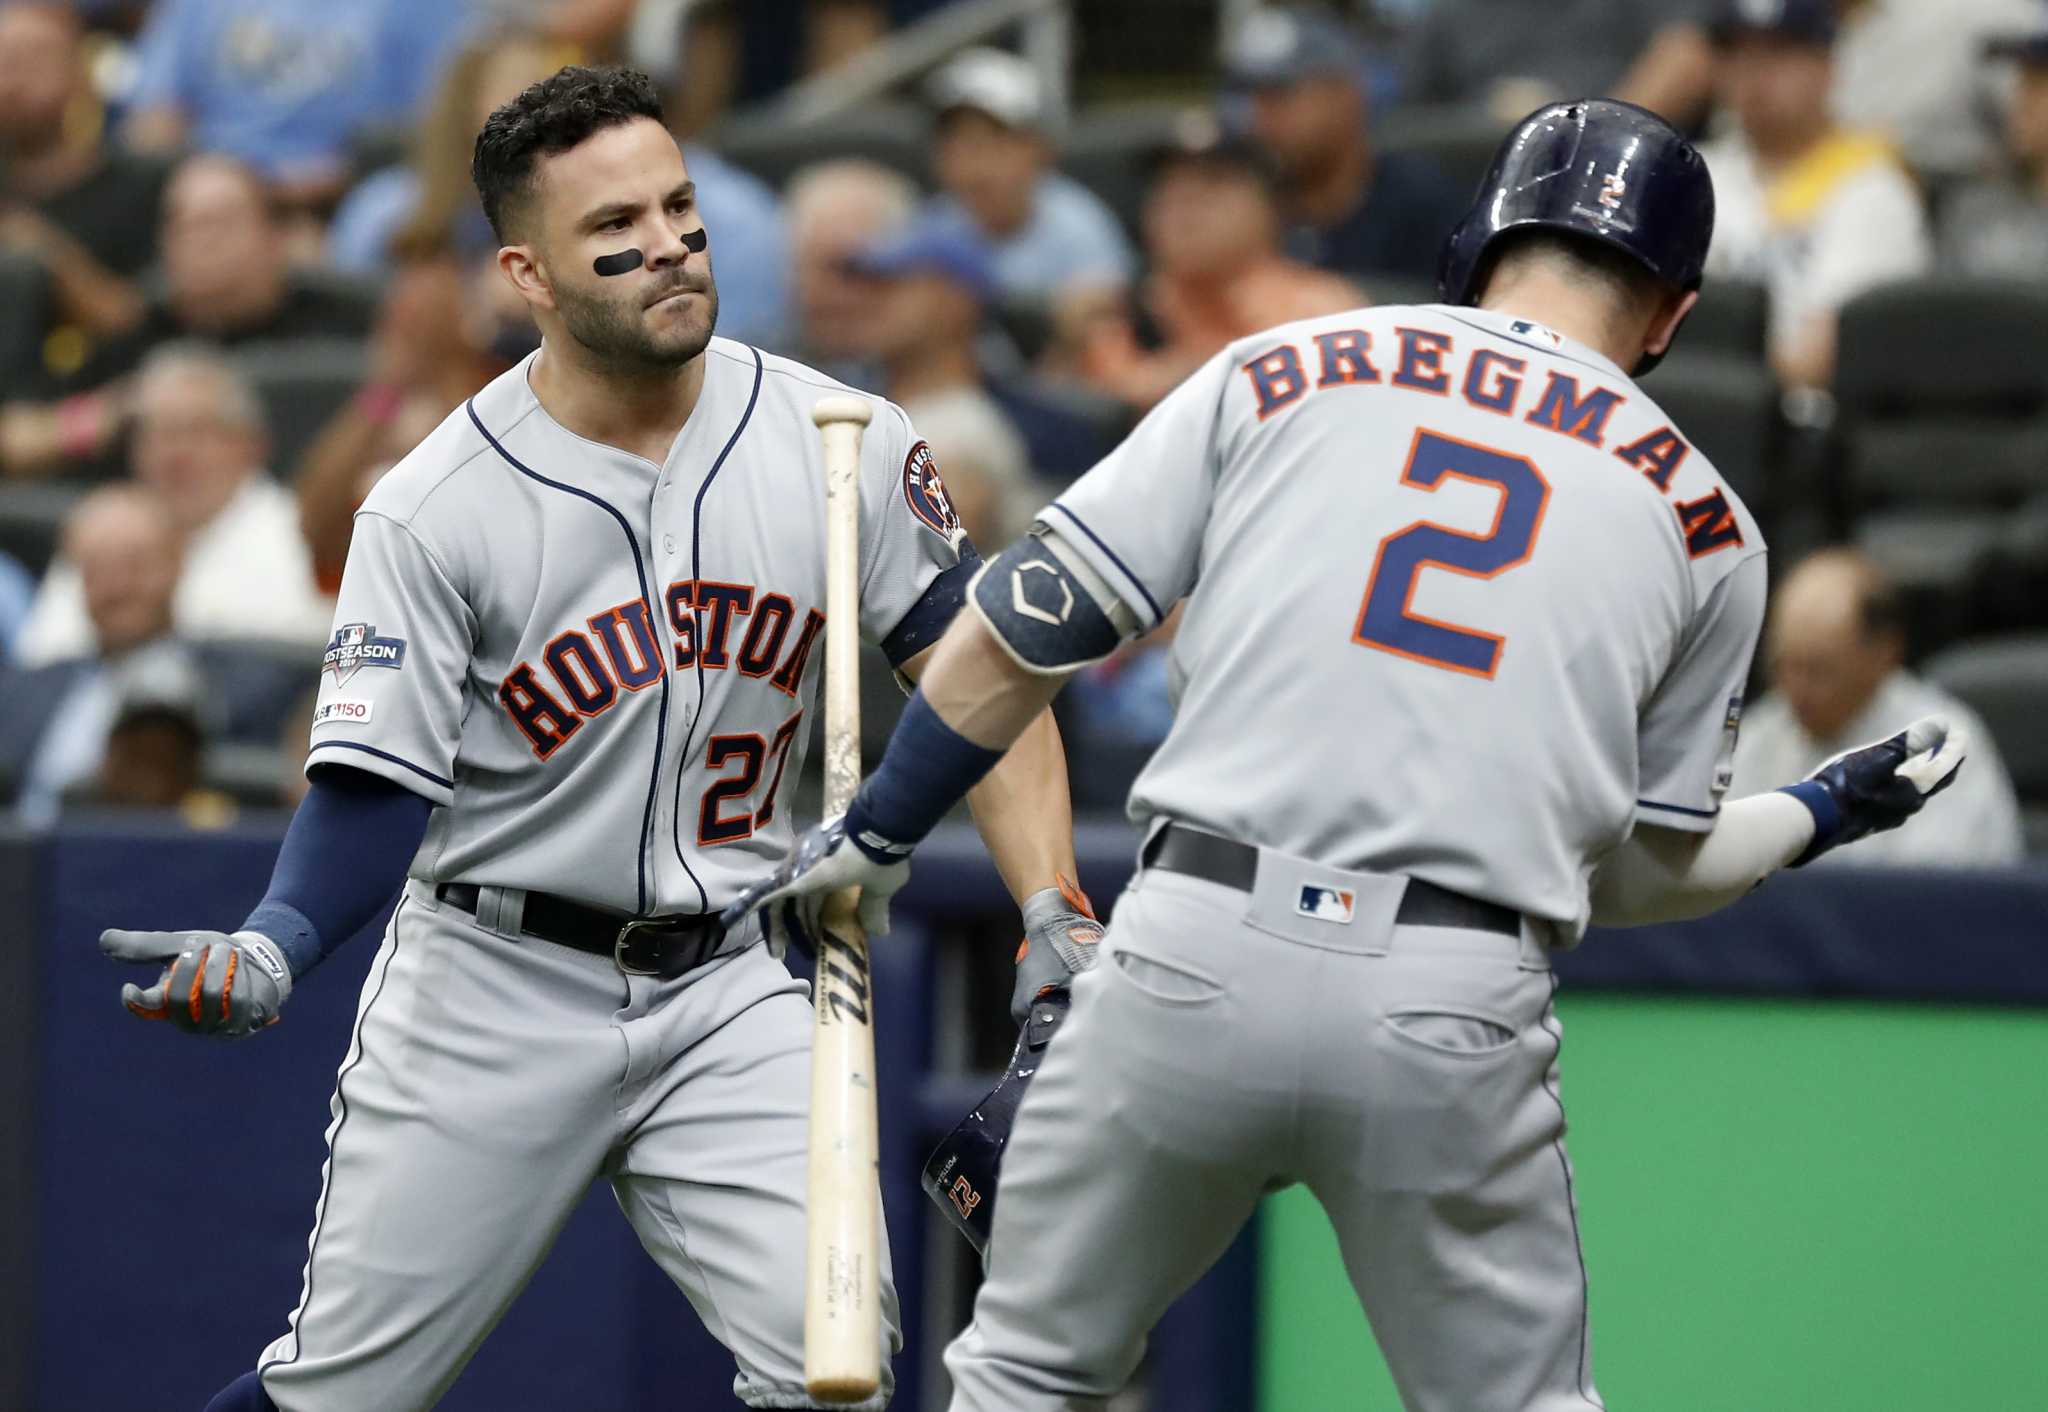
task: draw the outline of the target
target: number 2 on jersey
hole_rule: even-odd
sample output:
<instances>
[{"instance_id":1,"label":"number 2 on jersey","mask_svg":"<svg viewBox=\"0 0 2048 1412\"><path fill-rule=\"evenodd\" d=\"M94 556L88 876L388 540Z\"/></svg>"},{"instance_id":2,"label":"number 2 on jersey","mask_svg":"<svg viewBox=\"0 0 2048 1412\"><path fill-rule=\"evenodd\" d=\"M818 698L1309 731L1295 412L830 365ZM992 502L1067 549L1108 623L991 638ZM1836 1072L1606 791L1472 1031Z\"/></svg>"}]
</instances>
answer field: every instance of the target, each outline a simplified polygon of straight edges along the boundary
<instances>
[{"instance_id":1,"label":"number 2 on jersey","mask_svg":"<svg viewBox=\"0 0 2048 1412\"><path fill-rule=\"evenodd\" d=\"M1541 526L1551 487L1528 459L1419 430L1401 477L1402 484L1433 493L1449 478L1498 489L1500 498L1492 526L1483 534L1471 534L1422 519L1385 537L1380 543L1353 636L1358 643L1436 667L1489 679L1497 670L1504 640L1500 635L1420 616L1410 608L1422 570L1433 568L1481 579L1491 579L1528 560Z\"/></svg>"}]
</instances>

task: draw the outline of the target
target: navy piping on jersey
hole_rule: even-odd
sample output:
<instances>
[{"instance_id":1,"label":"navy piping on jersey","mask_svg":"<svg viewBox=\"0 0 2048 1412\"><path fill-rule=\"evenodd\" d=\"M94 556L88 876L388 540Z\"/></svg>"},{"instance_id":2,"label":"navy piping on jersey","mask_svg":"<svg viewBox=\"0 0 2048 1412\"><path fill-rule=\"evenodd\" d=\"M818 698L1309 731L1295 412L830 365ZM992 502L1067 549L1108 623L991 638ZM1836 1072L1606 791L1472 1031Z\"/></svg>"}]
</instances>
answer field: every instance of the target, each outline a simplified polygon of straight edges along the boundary
<instances>
[{"instance_id":1,"label":"navy piping on jersey","mask_svg":"<svg viewBox=\"0 0 2048 1412\"><path fill-rule=\"evenodd\" d=\"M687 861L682 838L683 778L692 757L695 727L703 717L706 691L704 679L702 619L698 619L693 635L695 674L698 692L697 710L687 729L676 772L675 803L672 820L672 839L676 856L697 886L700 899L700 911L709 911L708 897ZM693 583L701 578L701 543L702 509L707 493L750 421L756 407L764 376L764 365L760 351L750 347L754 362L754 376L747 404L739 421L702 482L693 503L691 537L691 578ZM693 602L691 610L694 618L698 610Z\"/></svg>"},{"instance_id":2,"label":"navy piping on jersey","mask_svg":"<svg viewBox=\"0 0 2048 1412\"><path fill-rule=\"evenodd\" d=\"M326 1224L325 1218L333 1196L334 1154L351 1111L344 1090L345 1081L366 1055L363 1037L369 1015L383 993L389 970L400 944L398 927L408 899L402 895L390 926L390 949L374 990L358 1016L352 1041L354 1058L345 1063L337 1076L335 1098L340 1110L328 1148L328 1158L315 1229L310 1239L303 1298L291 1322L293 1350L289 1358L268 1360L257 1368L258 1380L273 1367L294 1365L303 1353L301 1330L312 1305L318 1243Z\"/></svg>"},{"instance_id":3,"label":"navy piping on jersey","mask_svg":"<svg viewBox=\"0 0 2048 1412\"><path fill-rule=\"evenodd\" d=\"M1644 799L1636 799L1636 807L1655 809L1702 819L1712 819L1718 817L1719 809L1703 810L1690 808Z\"/></svg>"},{"instance_id":4,"label":"navy piping on jersey","mask_svg":"<svg viewBox=\"0 0 2048 1412\"><path fill-rule=\"evenodd\" d=\"M331 740L319 742L310 753L315 754L324 749L346 749L359 751L400 766L435 784L452 791L454 781L442 777L402 757L366 744L348 741Z\"/></svg>"},{"instance_id":5,"label":"navy piping on jersey","mask_svg":"<svg viewBox=\"0 0 2048 1412\"><path fill-rule=\"evenodd\" d=\"M1498 338L1549 356L1558 357L1608 377L1617 376L1617 369L1604 366L1573 354L1559 347L1538 343L1496 330L1462 317L1455 313L1447 312L1445 316L1486 335Z\"/></svg>"},{"instance_id":6,"label":"navy piping on jersey","mask_svg":"<svg viewBox=\"0 0 2048 1412\"><path fill-rule=\"evenodd\" d=\"M643 603L652 625L663 620L655 608L638 542L628 521L619 510L600 497L584 489L543 476L513 457L482 423L472 401L465 404L470 419L500 457L519 472L540 483L584 499L600 507L616 521L631 551ZM647 856L663 756L669 704L668 672L661 674L661 711L657 723L657 740L636 863L638 894L637 914L645 915L648 909Z\"/></svg>"},{"instance_id":7,"label":"navy piping on jersey","mask_svg":"<svg viewBox=\"0 0 2048 1412\"><path fill-rule=\"evenodd\" d=\"M1097 546L1138 590L1143 597L1153 616L1153 626L1157 625L1165 616L1159 605L1145 584L1104 541L1071 510L1059 502L1053 502L1046 509L1056 510L1063 514Z\"/></svg>"}]
</instances>

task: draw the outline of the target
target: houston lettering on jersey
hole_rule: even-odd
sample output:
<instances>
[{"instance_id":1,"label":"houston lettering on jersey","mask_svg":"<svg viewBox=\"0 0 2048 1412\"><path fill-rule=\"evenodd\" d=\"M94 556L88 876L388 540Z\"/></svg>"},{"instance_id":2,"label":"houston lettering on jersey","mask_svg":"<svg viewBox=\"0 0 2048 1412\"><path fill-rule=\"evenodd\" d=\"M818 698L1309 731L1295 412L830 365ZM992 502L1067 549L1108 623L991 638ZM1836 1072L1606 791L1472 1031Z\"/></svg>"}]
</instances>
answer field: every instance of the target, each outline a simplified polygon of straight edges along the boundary
<instances>
[{"instance_id":1,"label":"houston lettering on jersey","mask_svg":"<svg viewBox=\"0 0 2048 1412\"><path fill-rule=\"evenodd\" d=\"M1396 327L1392 347L1378 354L1370 330L1354 329L1317 333L1306 347L1285 343L1250 358L1242 366L1257 399L1257 415L1261 423L1299 403L1305 396L1335 388L1372 384L1439 398L1459 397L1476 409L1513 418L1605 451L1611 417L1628 399L1622 391L1583 383L1578 376L1553 368L1534 386L1527 377L1527 360L1481 345L1461 357L1455 336L1436 330ZM1673 505L1688 552L1694 559L1744 541L1725 493L1717 488L1707 496ZM1668 423L1613 450L1614 455L1668 495L1674 475L1692 448ZM1531 335L1548 332L1530 324Z\"/></svg>"},{"instance_id":2,"label":"houston lettering on jersey","mask_svg":"<svg viewBox=\"0 0 2048 1412\"><path fill-rule=\"evenodd\" d=\"M663 595L671 636L666 652L641 600L634 599L590 616L582 626L565 630L549 640L538 661L515 664L498 689L498 700L541 759L546 760L588 720L608 710L623 692L638 692L659 681L665 670L734 670L745 676L765 679L769 687L795 699L810 655L825 620L821 611L807 608L800 619L793 597L743 584L688 579L669 584Z\"/></svg>"}]
</instances>

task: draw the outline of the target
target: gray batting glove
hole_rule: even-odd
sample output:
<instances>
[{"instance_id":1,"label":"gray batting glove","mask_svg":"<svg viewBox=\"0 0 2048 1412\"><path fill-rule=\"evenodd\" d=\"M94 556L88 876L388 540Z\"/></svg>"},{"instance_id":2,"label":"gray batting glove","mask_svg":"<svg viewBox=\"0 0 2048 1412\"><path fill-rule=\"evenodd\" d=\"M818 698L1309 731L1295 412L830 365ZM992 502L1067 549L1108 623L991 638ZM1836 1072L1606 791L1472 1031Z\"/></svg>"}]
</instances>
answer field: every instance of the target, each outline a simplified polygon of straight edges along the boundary
<instances>
[{"instance_id":1,"label":"gray batting glove","mask_svg":"<svg viewBox=\"0 0 2048 1412\"><path fill-rule=\"evenodd\" d=\"M1018 953L1011 1011L1020 1028L1030 1019L1033 1003L1044 991L1069 985L1074 974L1093 968L1098 956L1097 945L1105 930L1095 917L1092 904L1073 882L1061 875L1056 887L1040 890L1026 899L1022 909L1025 937Z\"/></svg>"},{"instance_id":2,"label":"gray batting glove","mask_svg":"<svg viewBox=\"0 0 2048 1412\"><path fill-rule=\"evenodd\" d=\"M103 931L99 942L103 953L116 960L139 963L167 962L156 983L145 990L130 982L122 988L122 1001L133 1014L148 1020L168 1020L181 1030L230 1037L242 1036L276 1022L293 982L283 952L268 938L252 931L231 935L207 931L152 932L117 930Z\"/></svg>"},{"instance_id":3,"label":"gray batting glove","mask_svg":"<svg viewBox=\"0 0 2048 1412\"><path fill-rule=\"evenodd\" d=\"M768 908L767 927L771 947L786 946L792 939L800 944L819 933L821 912L828 896L849 886L862 888L857 914L861 927L870 936L886 934L889 929L889 898L909 880L908 861L878 862L847 838L843 815L804 832L790 856L766 878L745 891L721 912L721 920L730 930L756 909Z\"/></svg>"}]
</instances>

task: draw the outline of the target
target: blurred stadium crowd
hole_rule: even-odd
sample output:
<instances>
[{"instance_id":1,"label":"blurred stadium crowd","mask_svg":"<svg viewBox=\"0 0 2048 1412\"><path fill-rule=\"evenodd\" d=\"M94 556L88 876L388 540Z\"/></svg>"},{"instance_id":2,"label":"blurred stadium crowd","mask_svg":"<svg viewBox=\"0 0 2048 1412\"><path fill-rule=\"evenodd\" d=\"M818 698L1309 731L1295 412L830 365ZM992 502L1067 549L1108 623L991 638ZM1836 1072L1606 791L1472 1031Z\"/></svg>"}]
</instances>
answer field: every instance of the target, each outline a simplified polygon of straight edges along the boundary
<instances>
[{"instance_id":1,"label":"blurred stadium crowd","mask_svg":"<svg viewBox=\"0 0 2048 1412\"><path fill-rule=\"evenodd\" d=\"M1766 789L1932 708L1977 722L1977 754L1930 824L1859 846L1850 861L1993 864L2048 851L2048 5L2035 0L1368 0L1333 10L1160 0L1065 6L1061 63L1031 43L940 52L882 95L834 112L789 102L988 5L917 0L0 0L0 806L37 825L76 805L177 809L202 826L296 797L312 689L355 508L369 485L465 398L536 346L468 182L470 141L489 109L565 61L627 59L664 81L711 235L726 335L789 354L902 403L933 446L974 540L999 547L1184 375L1230 340L1285 320L1363 303L1430 301L1437 249L1509 122L1551 97L1609 93L1651 106L1701 135L1721 203L1708 289L1675 354L1646 384L1757 512L1772 540L1777 590L1734 788ZM1063 702L1078 805L1110 810L1169 723L1164 629L1084 676Z\"/></svg>"}]
</instances>

